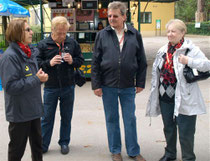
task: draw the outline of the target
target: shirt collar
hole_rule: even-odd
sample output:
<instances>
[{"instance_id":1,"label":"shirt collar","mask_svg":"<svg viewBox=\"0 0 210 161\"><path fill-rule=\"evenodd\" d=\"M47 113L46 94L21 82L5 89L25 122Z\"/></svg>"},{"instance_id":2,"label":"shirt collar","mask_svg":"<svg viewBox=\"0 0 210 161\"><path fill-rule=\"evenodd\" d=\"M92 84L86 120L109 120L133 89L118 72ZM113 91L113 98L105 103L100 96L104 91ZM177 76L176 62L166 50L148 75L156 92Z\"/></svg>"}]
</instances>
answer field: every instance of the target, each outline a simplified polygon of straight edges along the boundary
<instances>
[{"instance_id":1,"label":"shirt collar","mask_svg":"<svg viewBox=\"0 0 210 161\"><path fill-rule=\"evenodd\" d=\"M123 28L124 32L127 32L128 28L127 30L127 26L125 22L124 25L124 30ZM111 26L111 27L115 32L115 28Z\"/></svg>"}]
</instances>

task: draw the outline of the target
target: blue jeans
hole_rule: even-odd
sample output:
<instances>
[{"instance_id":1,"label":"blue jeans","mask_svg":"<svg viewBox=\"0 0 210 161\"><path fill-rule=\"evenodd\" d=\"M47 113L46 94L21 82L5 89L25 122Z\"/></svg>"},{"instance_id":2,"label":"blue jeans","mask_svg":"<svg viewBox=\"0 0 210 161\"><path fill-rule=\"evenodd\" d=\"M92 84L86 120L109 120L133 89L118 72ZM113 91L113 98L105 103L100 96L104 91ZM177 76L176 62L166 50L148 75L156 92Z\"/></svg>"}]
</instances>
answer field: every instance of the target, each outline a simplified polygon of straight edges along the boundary
<instances>
[{"instance_id":1,"label":"blue jeans","mask_svg":"<svg viewBox=\"0 0 210 161\"><path fill-rule=\"evenodd\" d=\"M177 127L178 127L180 146L181 144L182 160L185 161L195 161L196 158L194 152L194 138L196 122L196 115L190 116L179 114L178 117L173 118L174 114L174 103L168 103L161 101L160 100L160 105L161 111L164 127L164 132L167 144L165 148L165 155L171 158L176 158L177 152L176 148L177 140Z\"/></svg>"},{"instance_id":2,"label":"blue jeans","mask_svg":"<svg viewBox=\"0 0 210 161\"><path fill-rule=\"evenodd\" d=\"M75 86L67 86L69 87L59 88L44 88L44 115L41 120L42 136L43 140L43 144L42 146L44 151L47 151L50 143L54 124L56 108L57 106L58 100L60 100L60 114L61 118L60 127L60 137L59 142L58 140L59 145L68 145L70 141L71 123L73 112L74 94L74 90Z\"/></svg>"},{"instance_id":3,"label":"blue jeans","mask_svg":"<svg viewBox=\"0 0 210 161\"><path fill-rule=\"evenodd\" d=\"M104 106L105 115L107 131L109 148L110 152L114 154L117 154L121 152L121 138L119 120L119 115L118 98L119 100L121 105L123 121L124 125L125 133L125 139L127 154L130 156L136 156L136 155L140 154L140 148L137 142L136 120L135 111L135 88L125 88L121 89L117 88L102 87L103 95L102 97Z\"/></svg>"}]
</instances>

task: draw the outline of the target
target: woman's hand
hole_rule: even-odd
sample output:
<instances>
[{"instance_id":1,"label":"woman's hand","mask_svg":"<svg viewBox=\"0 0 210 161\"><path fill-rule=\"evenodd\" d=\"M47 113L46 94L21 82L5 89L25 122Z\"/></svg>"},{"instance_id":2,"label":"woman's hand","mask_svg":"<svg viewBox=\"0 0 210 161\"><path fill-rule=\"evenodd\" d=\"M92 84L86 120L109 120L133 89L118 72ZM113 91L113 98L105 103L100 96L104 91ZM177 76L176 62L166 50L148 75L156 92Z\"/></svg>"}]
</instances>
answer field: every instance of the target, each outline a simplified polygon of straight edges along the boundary
<instances>
[{"instance_id":1,"label":"woman's hand","mask_svg":"<svg viewBox=\"0 0 210 161\"><path fill-rule=\"evenodd\" d=\"M40 68L36 75L39 79L41 83L42 82L43 83L47 81L48 79L48 74L43 71L42 68Z\"/></svg>"},{"instance_id":2,"label":"woman's hand","mask_svg":"<svg viewBox=\"0 0 210 161\"><path fill-rule=\"evenodd\" d=\"M180 56L178 58L179 62L185 65L188 64L188 56L186 56L182 54L180 54Z\"/></svg>"}]
</instances>

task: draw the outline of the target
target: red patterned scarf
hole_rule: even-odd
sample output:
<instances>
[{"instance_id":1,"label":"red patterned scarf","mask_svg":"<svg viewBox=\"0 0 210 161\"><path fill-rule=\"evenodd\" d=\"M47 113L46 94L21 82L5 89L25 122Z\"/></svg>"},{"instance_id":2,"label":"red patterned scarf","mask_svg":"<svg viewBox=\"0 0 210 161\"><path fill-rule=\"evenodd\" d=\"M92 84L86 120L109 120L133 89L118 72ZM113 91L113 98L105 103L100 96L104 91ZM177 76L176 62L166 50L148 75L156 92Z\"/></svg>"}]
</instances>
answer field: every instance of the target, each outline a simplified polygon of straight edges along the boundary
<instances>
[{"instance_id":1,"label":"red patterned scarf","mask_svg":"<svg viewBox=\"0 0 210 161\"><path fill-rule=\"evenodd\" d=\"M168 44L168 48L167 52L164 56L165 62L162 69L161 70L161 78L162 76L166 85L168 83L166 82L175 83L176 81L176 79L173 67L173 56L176 50L177 49L181 47L184 41L184 37L183 39L181 39L179 43L174 46L169 42Z\"/></svg>"},{"instance_id":2,"label":"red patterned scarf","mask_svg":"<svg viewBox=\"0 0 210 161\"><path fill-rule=\"evenodd\" d=\"M17 42L17 43L22 50L28 57L29 59L31 56L31 51L28 45L24 45L23 43L19 42Z\"/></svg>"},{"instance_id":3,"label":"red patterned scarf","mask_svg":"<svg viewBox=\"0 0 210 161\"><path fill-rule=\"evenodd\" d=\"M176 50L177 49L181 47L184 41L184 37L181 41L180 39L180 42L174 46L172 46L172 45L169 41L168 46L168 50L166 54L166 61L164 65L164 68L168 69L171 73L175 72L173 70L173 56Z\"/></svg>"}]
</instances>

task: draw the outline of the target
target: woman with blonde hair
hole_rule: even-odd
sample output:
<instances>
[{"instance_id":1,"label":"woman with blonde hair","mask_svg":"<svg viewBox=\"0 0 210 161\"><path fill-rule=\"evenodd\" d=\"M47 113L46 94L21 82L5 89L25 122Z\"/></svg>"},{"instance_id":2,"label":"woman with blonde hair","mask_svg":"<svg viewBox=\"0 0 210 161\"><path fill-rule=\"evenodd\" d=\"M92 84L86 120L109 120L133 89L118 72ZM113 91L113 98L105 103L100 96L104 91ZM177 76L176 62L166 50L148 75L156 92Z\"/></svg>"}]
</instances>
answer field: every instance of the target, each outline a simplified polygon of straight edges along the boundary
<instances>
[{"instance_id":1,"label":"woman with blonde hair","mask_svg":"<svg viewBox=\"0 0 210 161\"><path fill-rule=\"evenodd\" d=\"M191 83L187 83L184 77L183 73L183 69L186 64L190 67L198 70L204 72L210 70L210 62L201 50L193 44L190 40L186 40L184 37L187 31L186 26L183 21L177 19L173 19L168 22L166 26L167 30L167 35L169 42L161 48L160 48L158 52L155 60L153 64L151 86L151 91L146 112L146 116L157 116L161 113L164 127L163 131L164 131L166 142L165 155L158 161L171 161L176 159L177 155L176 145L177 141L177 129L178 127L180 146L181 144L182 160L185 161L195 161L196 157L194 153L194 138L196 123L196 119L197 115L206 113L205 103L203 99L197 82ZM187 56L184 56L186 52Z\"/></svg>"}]
</instances>

